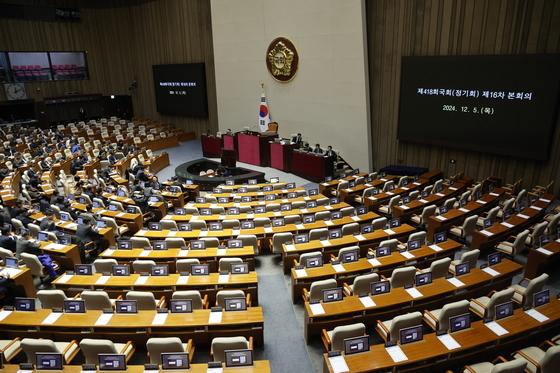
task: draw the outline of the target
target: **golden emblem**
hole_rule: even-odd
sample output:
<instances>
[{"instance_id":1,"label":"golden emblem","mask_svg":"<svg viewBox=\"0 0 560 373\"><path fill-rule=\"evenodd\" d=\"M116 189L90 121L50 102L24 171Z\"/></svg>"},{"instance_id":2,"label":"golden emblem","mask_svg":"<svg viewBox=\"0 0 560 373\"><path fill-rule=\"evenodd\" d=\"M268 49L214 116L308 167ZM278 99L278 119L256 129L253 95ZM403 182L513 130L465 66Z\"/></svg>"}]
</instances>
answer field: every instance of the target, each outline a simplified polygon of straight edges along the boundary
<instances>
[{"instance_id":1,"label":"golden emblem","mask_svg":"<svg viewBox=\"0 0 560 373\"><path fill-rule=\"evenodd\" d=\"M284 82L290 81L294 77L298 67L299 58L296 49L291 41L280 36L272 41L268 48L266 58L266 64L269 71L276 80Z\"/></svg>"}]
</instances>

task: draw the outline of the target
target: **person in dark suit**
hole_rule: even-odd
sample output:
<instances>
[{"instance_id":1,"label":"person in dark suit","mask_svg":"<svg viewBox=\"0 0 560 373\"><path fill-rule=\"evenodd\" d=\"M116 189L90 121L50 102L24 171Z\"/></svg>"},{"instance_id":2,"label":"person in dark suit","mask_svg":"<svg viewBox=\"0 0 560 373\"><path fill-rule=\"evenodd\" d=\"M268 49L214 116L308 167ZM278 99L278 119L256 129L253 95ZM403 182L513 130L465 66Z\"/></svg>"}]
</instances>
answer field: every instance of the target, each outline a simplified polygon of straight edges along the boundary
<instances>
[{"instance_id":1,"label":"person in dark suit","mask_svg":"<svg viewBox=\"0 0 560 373\"><path fill-rule=\"evenodd\" d=\"M320 144L316 144L315 148L313 149L313 153L318 154L323 154L323 150L321 149Z\"/></svg>"},{"instance_id":2,"label":"person in dark suit","mask_svg":"<svg viewBox=\"0 0 560 373\"><path fill-rule=\"evenodd\" d=\"M298 145L299 146L303 142L301 133L296 134L298 135L292 137L291 142Z\"/></svg>"},{"instance_id":3,"label":"person in dark suit","mask_svg":"<svg viewBox=\"0 0 560 373\"><path fill-rule=\"evenodd\" d=\"M22 233L21 237L18 237L16 241L16 257L20 257L21 253L27 253L35 255L41 254L40 247L39 243L31 239L29 231L25 229Z\"/></svg>"},{"instance_id":4,"label":"person in dark suit","mask_svg":"<svg viewBox=\"0 0 560 373\"><path fill-rule=\"evenodd\" d=\"M332 150L332 146L329 145L326 152L325 151L325 156L330 157L335 157L337 156L333 149Z\"/></svg>"},{"instance_id":5,"label":"person in dark suit","mask_svg":"<svg viewBox=\"0 0 560 373\"><path fill-rule=\"evenodd\" d=\"M310 152L313 150L306 141L303 145L303 147L301 148L303 151Z\"/></svg>"},{"instance_id":6,"label":"person in dark suit","mask_svg":"<svg viewBox=\"0 0 560 373\"><path fill-rule=\"evenodd\" d=\"M54 211L50 209L48 210L47 210L45 214L46 214L45 218L42 219L40 223L40 229L44 231L54 231L56 227L54 221Z\"/></svg>"},{"instance_id":7,"label":"person in dark suit","mask_svg":"<svg viewBox=\"0 0 560 373\"><path fill-rule=\"evenodd\" d=\"M16 237L12 232L9 225L3 225L1 229L0 243L0 247L4 248L11 251L11 252L15 252L16 250Z\"/></svg>"}]
</instances>

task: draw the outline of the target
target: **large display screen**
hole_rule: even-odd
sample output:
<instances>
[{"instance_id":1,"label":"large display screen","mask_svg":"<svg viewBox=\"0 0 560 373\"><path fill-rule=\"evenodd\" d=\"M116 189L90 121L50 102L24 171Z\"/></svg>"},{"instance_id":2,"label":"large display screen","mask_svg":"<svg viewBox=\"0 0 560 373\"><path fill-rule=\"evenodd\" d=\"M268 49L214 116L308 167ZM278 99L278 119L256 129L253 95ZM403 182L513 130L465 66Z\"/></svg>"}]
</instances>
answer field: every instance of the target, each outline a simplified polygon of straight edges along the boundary
<instances>
[{"instance_id":1,"label":"large display screen","mask_svg":"<svg viewBox=\"0 0 560 373\"><path fill-rule=\"evenodd\" d=\"M404 141L444 146L529 159L547 160L552 136L557 121L560 80L560 54L550 55L465 56L425 57L403 57L402 62L398 139Z\"/></svg>"},{"instance_id":2,"label":"large display screen","mask_svg":"<svg viewBox=\"0 0 560 373\"><path fill-rule=\"evenodd\" d=\"M208 116L205 69L204 63L192 63L190 64L181 64L153 65L153 75L157 112L165 114L204 117Z\"/></svg>"}]
</instances>

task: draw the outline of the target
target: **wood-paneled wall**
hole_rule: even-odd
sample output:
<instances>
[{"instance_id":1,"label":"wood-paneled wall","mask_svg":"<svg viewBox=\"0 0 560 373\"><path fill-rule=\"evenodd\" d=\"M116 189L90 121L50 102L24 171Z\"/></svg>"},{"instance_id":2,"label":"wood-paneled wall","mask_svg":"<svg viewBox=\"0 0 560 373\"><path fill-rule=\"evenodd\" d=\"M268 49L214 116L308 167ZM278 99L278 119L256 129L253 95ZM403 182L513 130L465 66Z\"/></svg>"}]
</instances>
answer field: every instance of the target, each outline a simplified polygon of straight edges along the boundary
<instances>
[{"instance_id":1,"label":"wood-paneled wall","mask_svg":"<svg viewBox=\"0 0 560 373\"><path fill-rule=\"evenodd\" d=\"M37 100L70 92L114 94L132 94L135 115L172 123L181 128L199 133L207 130L218 131L210 11L210 3L206 0L164 0L144 1L106 0L100 5L85 1L57 0L50 5L80 7L81 18L80 22L52 22L11 19L0 19L0 50L61 50L87 50L90 79L82 81L26 83L26 89L29 96ZM206 62L206 68L209 114L208 118L193 118L174 116L163 116L156 112L152 72L152 65L163 63L185 63L190 62ZM132 91L128 89L134 79L138 82L138 88ZM0 100L4 100L4 90L0 89Z\"/></svg>"},{"instance_id":2,"label":"wood-paneled wall","mask_svg":"<svg viewBox=\"0 0 560 373\"><path fill-rule=\"evenodd\" d=\"M417 165L442 170L448 174L461 172L478 179L491 175L502 177L507 183L523 177L526 188L538 184L543 185L554 179L556 193L560 186L560 126L556 126L549 160L545 162L532 161L439 147L399 142L397 136L401 60L402 56L553 53L560 53L560 1L552 0L366 0L366 12L368 45L373 161L376 168L391 164ZM451 164L450 159L455 159L457 164Z\"/></svg>"}]
</instances>

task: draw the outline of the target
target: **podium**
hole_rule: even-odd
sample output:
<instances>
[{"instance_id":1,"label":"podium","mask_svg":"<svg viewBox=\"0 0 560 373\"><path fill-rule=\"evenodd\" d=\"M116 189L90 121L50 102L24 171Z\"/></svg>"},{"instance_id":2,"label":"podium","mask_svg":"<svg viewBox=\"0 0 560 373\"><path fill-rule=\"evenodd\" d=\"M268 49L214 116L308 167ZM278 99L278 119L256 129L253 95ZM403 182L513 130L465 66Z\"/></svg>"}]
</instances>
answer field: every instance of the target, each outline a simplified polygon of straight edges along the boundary
<instances>
[{"instance_id":1,"label":"podium","mask_svg":"<svg viewBox=\"0 0 560 373\"><path fill-rule=\"evenodd\" d=\"M270 142L270 167L287 172L290 171L292 155L292 151L296 148L296 144L284 144L280 142Z\"/></svg>"},{"instance_id":2,"label":"podium","mask_svg":"<svg viewBox=\"0 0 560 373\"><path fill-rule=\"evenodd\" d=\"M292 153L291 166L291 172L306 179L316 182L323 182L327 176L333 176L333 162L332 158L298 150L294 150Z\"/></svg>"},{"instance_id":3,"label":"podium","mask_svg":"<svg viewBox=\"0 0 560 373\"><path fill-rule=\"evenodd\" d=\"M253 132L244 133L244 132L237 133L238 157L238 161L241 162L259 166L267 167L270 163L270 153L269 142L278 136L277 134L261 134Z\"/></svg>"},{"instance_id":4,"label":"podium","mask_svg":"<svg viewBox=\"0 0 560 373\"><path fill-rule=\"evenodd\" d=\"M223 149L228 150L233 150L235 151L237 147L236 144L236 139L234 134L224 134L222 135L223 145Z\"/></svg>"},{"instance_id":5,"label":"podium","mask_svg":"<svg viewBox=\"0 0 560 373\"><path fill-rule=\"evenodd\" d=\"M204 134L202 134L201 137L202 152L204 157L215 158L219 158L221 155L222 139L218 137Z\"/></svg>"}]
</instances>

